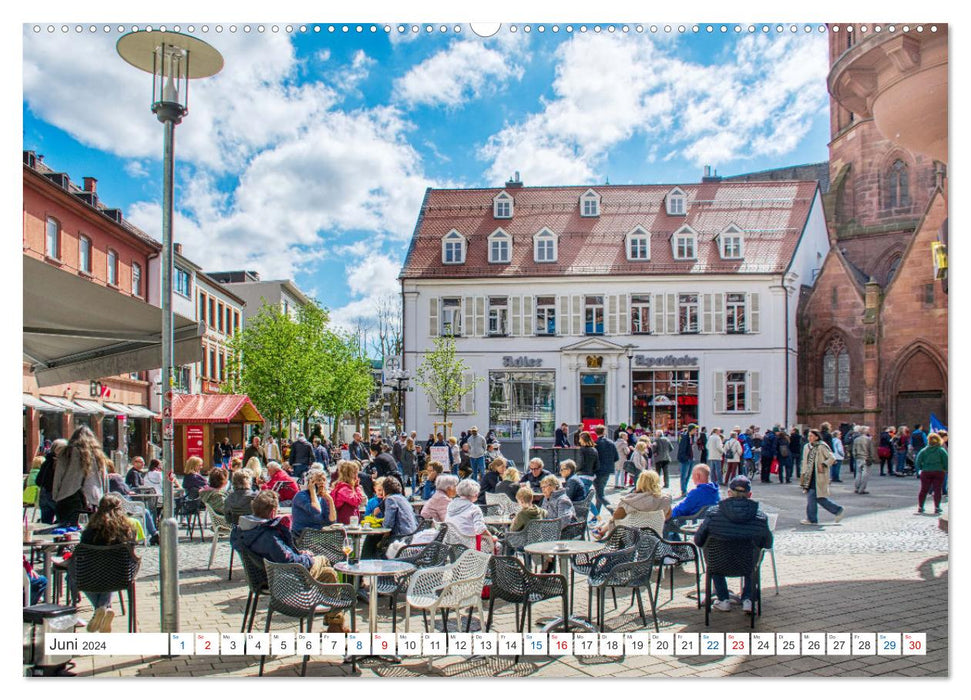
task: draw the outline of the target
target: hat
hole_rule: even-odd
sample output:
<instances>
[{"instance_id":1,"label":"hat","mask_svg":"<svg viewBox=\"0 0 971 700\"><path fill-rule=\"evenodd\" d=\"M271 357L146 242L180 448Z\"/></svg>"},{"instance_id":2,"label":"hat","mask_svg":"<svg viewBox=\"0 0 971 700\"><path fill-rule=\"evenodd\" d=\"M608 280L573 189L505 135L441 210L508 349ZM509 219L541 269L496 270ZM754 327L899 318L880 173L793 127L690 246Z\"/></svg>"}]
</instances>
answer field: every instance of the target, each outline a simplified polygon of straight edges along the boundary
<instances>
[{"instance_id":1,"label":"hat","mask_svg":"<svg viewBox=\"0 0 971 700\"><path fill-rule=\"evenodd\" d=\"M750 479L745 476L735 476L730 482L728 486L729 490L741 494L750 494L752 489Z\"/></svg>"},{"instance_id":2,"label":"hat","mask_svg":"<svg viewBox=\"0 0 971 700\"><path fill-rule=\"evenodd\" d=\"M478 430L477 426L472 426L470 429L470 431L475 432L479 431Z\"/></svg>"}]
</instances>

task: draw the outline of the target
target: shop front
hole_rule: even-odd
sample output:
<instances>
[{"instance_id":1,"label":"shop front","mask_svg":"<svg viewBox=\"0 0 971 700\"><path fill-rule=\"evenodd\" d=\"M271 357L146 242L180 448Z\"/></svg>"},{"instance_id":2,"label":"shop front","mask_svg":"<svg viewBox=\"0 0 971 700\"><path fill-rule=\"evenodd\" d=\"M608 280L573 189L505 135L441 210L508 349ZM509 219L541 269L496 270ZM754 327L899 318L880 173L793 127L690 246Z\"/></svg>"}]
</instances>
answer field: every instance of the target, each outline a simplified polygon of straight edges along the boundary
<instances>
[{"instance_id":1,"label":"shop front","mask_svg":"<svg viewBox=\"0 0 971 700\"><path fill-rule=\"evenodd\" d=\"M184 462L190 457L199 456L207 468L213 465L214 446L228 436L233 447L242 446L247 425L262 425L264 420L248 396L227 394L208 395L176 394L173 398L172 408L175 427L174 446L174 472L182 475Z\"/></svg>"},{"instance_id":2,"label":"shop front","mask_svg":"<svg viewBox=\"0 0 971 700\"><path fill-rule=\"evenodd\" d=\"M517 369L509 370L489 371L488 381L489 391L489 426L500 439L522 439L522 421L532 421L534 438L553 438L556 425L555 400L556 392L556 372L552 370Z\"/></svg>"}]
</instances>

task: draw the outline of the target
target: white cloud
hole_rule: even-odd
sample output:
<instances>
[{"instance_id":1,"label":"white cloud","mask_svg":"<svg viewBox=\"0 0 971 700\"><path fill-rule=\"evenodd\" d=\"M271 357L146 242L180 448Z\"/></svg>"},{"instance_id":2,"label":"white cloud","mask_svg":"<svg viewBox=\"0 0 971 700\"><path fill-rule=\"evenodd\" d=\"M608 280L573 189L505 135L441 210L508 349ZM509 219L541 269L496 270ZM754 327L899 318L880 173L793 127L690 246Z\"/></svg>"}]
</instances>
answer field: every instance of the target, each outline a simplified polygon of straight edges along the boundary
<instances>
[{"instance_id":1,"label":"white cloud","mask_svg":"<svg viewBox=\"0 0 971 700\"><path fill-rule=\"evenodd\" d=\"M124 164L123 168L126 174L133 178L144 178L151 175L145 162L140 160L129 160Z\"/></svg>"},{"instance_id":2,"label":"white cloud","mask_svg":"<svg viewBox=\"0 0 971 700\"><path fill-rule=\"evenodd\" d=\"M387 254L366 251L363 255L355 256L345 269L349 289L353 298L350 302L339 308L331 309L331 319L333 323L349 331L358 319L376 319L379 302L389 296L397 297L400 293L400 285L397 278L401 268L401 263Z\"/></svg>"},{"instance_id":3,"label":"white cloud","mask_svg":"<svg viewBox=\"0 0 971 700\"><path fill-rule=\"evenodd\" d=\"M340 91L345 92L357 91L357 86L368 77L372 68L376 65L377 61L369 56L362 50L358 50L354 55L350 64L337 69L329 76L329 80L334 87Z\"/></svg>"}]
</instances>

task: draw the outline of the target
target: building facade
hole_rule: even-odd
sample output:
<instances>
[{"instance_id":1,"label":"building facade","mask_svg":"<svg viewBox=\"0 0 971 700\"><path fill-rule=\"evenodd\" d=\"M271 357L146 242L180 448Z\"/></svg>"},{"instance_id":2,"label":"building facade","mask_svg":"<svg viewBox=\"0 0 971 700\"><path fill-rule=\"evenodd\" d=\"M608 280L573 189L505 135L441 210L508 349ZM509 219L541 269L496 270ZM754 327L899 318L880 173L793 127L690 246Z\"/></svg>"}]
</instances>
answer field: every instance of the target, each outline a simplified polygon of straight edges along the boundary
<instances>
[{"instance_id":1,"label":"building facade","mask_svg":"<svg viewBox=\"0 0 971 700\"><path fill-rule=\"evenodd\" d=\"M510 180L504 189L428 190L402 272L404 368L413 376L438 335L454 336L457 353L469 368L465 381L475 386L452 416L454 433L474 425L505 438L517 438L526 420L540 444L551 440L556 426L591 421L638 423L644 428L675 430L688 423L725 427L787 423L794 419L797 402L796 352L796 305L802 287L812 285L829 247L818 183L791 181L743 183L708 182L676 186L529 187ZM441 415L420 386L406 395L406 429L430 432Z\"/></svg>"},{"instance_id":2,"label":"building facade","mask_svg":"<svg viewBox=\"0 0 971 700\"><path fill-rule=\"evenodd\" d=\"M278 306L283 313L294 316L300 307L309 303L309 299L296 285L292 280L274 280L262 281L256 271L226 271L224 272L207 272L208 277L230 291L244 302L243 317L245 321L259 313L263 303Z\"/></svg>"}]
</instances>

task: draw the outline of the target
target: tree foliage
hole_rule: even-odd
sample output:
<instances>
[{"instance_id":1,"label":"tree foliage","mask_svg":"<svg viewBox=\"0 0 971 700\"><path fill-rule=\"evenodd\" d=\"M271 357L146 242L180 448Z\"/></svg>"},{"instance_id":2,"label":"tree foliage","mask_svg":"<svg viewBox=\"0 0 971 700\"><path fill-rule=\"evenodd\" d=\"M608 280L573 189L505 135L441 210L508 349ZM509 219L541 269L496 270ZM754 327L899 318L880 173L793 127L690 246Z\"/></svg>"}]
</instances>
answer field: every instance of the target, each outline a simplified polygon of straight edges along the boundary
<instances>
[{"instance_id":1,"label":"tree foliage","mask_svg":"<svg viewBox=\"0 0 971 700\"><path fill-rule=\"evenodd\" d=\"M459 409L463 397L473 390L476 382L482 380L476 379L470 382L465 382L464 375L469 369L465 362L456 356L455 341L451 336L440 336L435 338L433 350L425 354L416 372L416 382L434 402L443 418L443 422L447 422L449 413L454 413Z\"/></svg>"}]
</instances>

